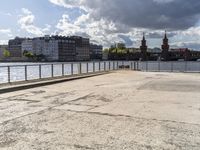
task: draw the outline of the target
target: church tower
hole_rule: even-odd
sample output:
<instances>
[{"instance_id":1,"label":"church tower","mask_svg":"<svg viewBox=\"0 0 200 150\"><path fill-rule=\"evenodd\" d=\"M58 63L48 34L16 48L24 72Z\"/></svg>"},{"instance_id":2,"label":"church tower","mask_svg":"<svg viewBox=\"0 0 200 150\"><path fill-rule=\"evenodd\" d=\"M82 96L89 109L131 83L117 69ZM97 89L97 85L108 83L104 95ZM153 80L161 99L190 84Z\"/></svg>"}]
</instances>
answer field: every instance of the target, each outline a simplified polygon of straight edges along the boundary
<instances>
[{"instance_id":1,"label":"church tower","mask_svg":"<svg viewBox=\"0 0 200 150\"><path fill-rule=\"evenodd\" d=\"M170 40L168 40L166 31L165 30L165 35L163 41L162 48L161 46L162 50L162 58L165 62L166 61L169 59L169 46L168 41Z\"/></svg>"},{"instance_id":2,"label":"church tower","mask_svg":"<svg viewBox=\"0 0 200 150\"><path fill-rule=\"evenodd\" d=\"M144 33L143 34L143 39L142 39L140 48L141 52L141 57L142 61L146 61L147 59L147 48L148 48L146 44L146 41Z\"/></svg>"}]
</instances>

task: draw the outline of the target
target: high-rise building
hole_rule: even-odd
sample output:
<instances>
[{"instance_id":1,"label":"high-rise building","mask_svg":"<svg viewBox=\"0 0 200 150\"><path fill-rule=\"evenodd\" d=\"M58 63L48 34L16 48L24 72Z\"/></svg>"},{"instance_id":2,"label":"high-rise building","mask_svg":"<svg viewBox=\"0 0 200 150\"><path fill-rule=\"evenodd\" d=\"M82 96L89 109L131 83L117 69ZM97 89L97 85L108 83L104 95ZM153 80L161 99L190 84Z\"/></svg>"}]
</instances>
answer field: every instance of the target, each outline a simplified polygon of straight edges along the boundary
<instances>
[{"instance_id":1,"label":"high-rise building","mask_svg":"<svg viewBox=\"0 0 200 150\"><path fill-rule=\"evenodd\" d=\"M102 59L103 51L103 47L104 46L100 45L93 44L91 42L90 47L90 59L100 59L101 60Z\"/></svg>"},{"instance_id":2,"label":"high-rise building","mask_svg":"<svg viewBox=\"0 0 200 150\"><path fill-rule=\"evenodd\" d=\"M167 34L165 30L165 35L163 40L162 49L161 59L165 61L169 60L169 47L167 35Z\"/></svg>"},{"instance_id":3,"label":"high-rise building","mask_svg":"<svg viewBox=\"0 0 200 150\"><path fill-rule=\"evenodd\" d=\"M17 38L9 40L8 44L8 48L10 52L10 57L22 57L22 42L26 39L24 38L15 37Z\"/></svg>"},{"instance_id":4,"label":"high-rise building","mask_svg":"<svg viewBox=\"0 0 200 150\"><path fill-rule=\"evenodd\" d=\"M148 48L146 44L146 41L144 33L143 35L143 39L142 39L140 48L141 52L141 58L144 62L145 61L148 59L147 56L147 48Z\"/></svg>"}]
</instances>

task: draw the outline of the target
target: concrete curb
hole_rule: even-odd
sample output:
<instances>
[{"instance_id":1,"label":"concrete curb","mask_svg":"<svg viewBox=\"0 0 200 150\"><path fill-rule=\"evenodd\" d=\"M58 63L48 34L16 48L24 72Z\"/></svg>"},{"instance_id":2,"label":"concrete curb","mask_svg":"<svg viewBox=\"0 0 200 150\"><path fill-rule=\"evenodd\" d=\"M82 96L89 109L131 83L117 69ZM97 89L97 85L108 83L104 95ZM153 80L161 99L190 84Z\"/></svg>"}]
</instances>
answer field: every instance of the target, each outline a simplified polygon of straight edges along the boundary
<instances>
[{"instance_id":1,"label":"concrete curb","mask_svg":"<svg viewBox=\"0 0 200 150\"><path fill-rule=\"evenodd\" d=\"M97 73L84 74L78 75L68 76L57 78L46 79L45 81L43 80L44 81L39 80L35 81L29 83L23 82L25 84L21 84L17 85L15 82L13 85L11 84L8 85L0 88L0 94L1 94L17 91L29 89L38 87L50 85L64 82L69 81L70 81L86 78L107 74L110 72L99 72Z\"/></svg>"}]
</instances>

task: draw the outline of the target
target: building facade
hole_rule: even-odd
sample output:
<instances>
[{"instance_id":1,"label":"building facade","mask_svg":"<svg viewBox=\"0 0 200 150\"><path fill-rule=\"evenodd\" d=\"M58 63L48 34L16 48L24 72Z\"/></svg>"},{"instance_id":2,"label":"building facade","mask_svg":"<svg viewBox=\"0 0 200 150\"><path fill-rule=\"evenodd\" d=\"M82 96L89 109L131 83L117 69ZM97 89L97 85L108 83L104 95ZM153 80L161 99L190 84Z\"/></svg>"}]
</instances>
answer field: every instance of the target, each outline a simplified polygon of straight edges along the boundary
<instances>
[{"instance_id":1,"label":"building facade","mask_svg":"<svg viewBox=\"0 0 200 150\"><path fill-rule=\"evenodd\" d=\"M22 41L21 50L22 48L22 54L25 52L29 52L34 53L33 50L33 39L24 39L26 40Z\"/></svg>"},{"instance_id":2,"label":"building facade","mask_svg":"<svg viewBox=\"0 0 200 150\"><path fill-rule=\"evenodd\" d=\"M24 52L30 52L34 54L38 58L42 58L48 61L86 61L90 60L90 52L93 51L96 56L100 59L102 58L102 51L103 47L99 45L92 45L90 48L90 42L89 38L85 38L77 36L66 37L64 36L43 36L45 37L27 38L21 38L17 37L14 39L9 41L9 50L11 54L11 57L21 58L25 58L23 56Z\"/></svg>"},{"instance_id":3,"label":"building facade","mask_svg":"<svg viewBox=\"0 0 200 150\"><path fill-rule=\"evenodd\" d=\"M90 59L94 60L95 59L101 60L102 59L103 51L103 46L102 45L90 44Z\"/></svg>"},{"instance_id":4,"label":"building facade","mask_svg":"<svg viewBox=\"0 0 200 150\"><path fill-rule=\"evenodd\" d=\"M57 37L58 39L57 38L58 44L58 57L59 61L75 61L76 59L76 45L74 40L68 37Z\"/></svg>"},{"instance_id":5,"label":"building facade","mask_svg":"<svg viewBox=\"0 0 200 150\"><path fill-rule=\"evenodd\" d=\"M69 37L70 39L75 41L76 53L76 61L86 61L90 60L90 42L89 38L85 38L77 36L73 36Z\"/></svg>"},{"instance_id":6,"label":"building facade","mask_svg":"<svg viewBox=\"0 0 200 150\"><path fill-rule=\"evenodd\" d=\"M75 61L76 59L76 47L75 40L72 39L68 37L60 36L47 36L43 37L39 37L25 40L22 44L22 48L23 52L25 50L31 52L37 56L39 56L38 57L42 55L47 61Z\"/></svg>"},{"instance_id":7,"label":"building facade","mask_svg":"<svg viewBox=\"0 0 200 150\"><path fill-rule=\"evenodd\" d=\"M22 42L27 39L23 38L15 37L17 38L9 40L8 45L8 49L10 52L10 57L12 57L21 58L22 56Z\"/></svg>"}]
</instances>

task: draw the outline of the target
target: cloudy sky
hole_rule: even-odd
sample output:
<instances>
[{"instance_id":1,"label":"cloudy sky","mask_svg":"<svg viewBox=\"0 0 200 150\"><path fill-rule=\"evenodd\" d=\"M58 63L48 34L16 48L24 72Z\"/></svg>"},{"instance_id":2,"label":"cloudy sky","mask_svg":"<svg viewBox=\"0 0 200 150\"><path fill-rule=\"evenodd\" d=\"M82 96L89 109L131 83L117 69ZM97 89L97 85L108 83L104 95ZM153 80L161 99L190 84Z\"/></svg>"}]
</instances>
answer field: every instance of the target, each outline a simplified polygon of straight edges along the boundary
<instances>
[{"instance_id":1,"label":"cloudy sky","mask_svg":"<svg viewBox=\"0 0 200 150\"><path fill-rule=\"evenodd\" d=\"M0 43L6 43L10 38L14 38L15 36L26 37L31 37L47 35L48 34L52 35L56 34L65 35L79 35L90 38L92 42L101 44L107 47L116 42L125 42L128 47L139 47L142 34L145 31L149 47L160 47L164 31L167 30L170 38L170 43L172 47L187 47L200 50L200 0L5 0L1 2L0 9Z\"/></svg>"}]
</instances>

